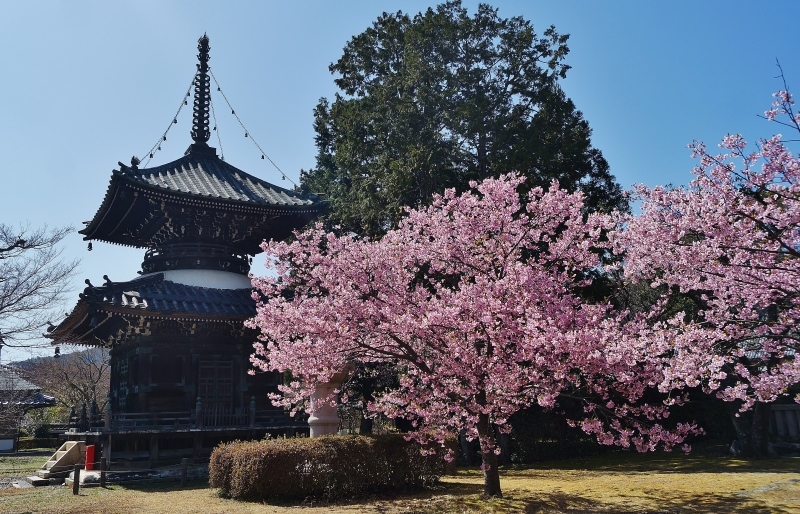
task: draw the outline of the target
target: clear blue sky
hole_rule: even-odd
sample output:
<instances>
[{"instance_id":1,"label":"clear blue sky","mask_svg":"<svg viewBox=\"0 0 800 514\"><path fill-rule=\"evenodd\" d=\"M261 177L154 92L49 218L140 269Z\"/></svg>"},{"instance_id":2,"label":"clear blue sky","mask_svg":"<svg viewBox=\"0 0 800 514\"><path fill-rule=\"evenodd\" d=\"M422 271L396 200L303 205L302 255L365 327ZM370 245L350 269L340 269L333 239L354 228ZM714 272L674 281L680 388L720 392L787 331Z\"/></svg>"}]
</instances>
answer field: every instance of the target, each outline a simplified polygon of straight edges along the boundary
<instances>
[{"instance_id":1,"label":"clear blue sky","mask_svg":"<svg viewBox=\"0 0 800 514\"><path fill-rule=\"evenodd\" d=\"M195 72L196 39L206 31L211 39L211 68L246 126L272 159L296 182L300 169L314 166L312 111L319 98L336 92L327 66L338 58L345 43L370 25L383 11L416 13L436 3L413 1L169 1L0 1L0 219L4 222L80 226L98 209L117 161L128 162L132 155L143 156L169 124ZM531 21L539 34L552 24L561 32L570 34L568 63L573 67L562 85L593 127L593 144L602 150L620 184L686 184L693 164L685 145L698 138L712 145L728 132L744 134L751 141L781 129L756 117L769 106L771 93L779 89L775 59L781 59L790 86L800 83L799 3L794 1L577 1L497 0L492 3L503 17L520 15ZM55 323L73 306L85 278L101 284L103 273L118 281L135 278L143 252L100 243L89 253L80 235L67 238L63 255L83 259L70 301L52 317ZM252 174L281 185L280 175L256 151L218 97L214 97L226 160ZM161 164L181 156L189 143L190 101L152 164ZM463 3L474 13L476 1ZM2 359L28 356L18 352Z\"/></svg>"}]
</instances>

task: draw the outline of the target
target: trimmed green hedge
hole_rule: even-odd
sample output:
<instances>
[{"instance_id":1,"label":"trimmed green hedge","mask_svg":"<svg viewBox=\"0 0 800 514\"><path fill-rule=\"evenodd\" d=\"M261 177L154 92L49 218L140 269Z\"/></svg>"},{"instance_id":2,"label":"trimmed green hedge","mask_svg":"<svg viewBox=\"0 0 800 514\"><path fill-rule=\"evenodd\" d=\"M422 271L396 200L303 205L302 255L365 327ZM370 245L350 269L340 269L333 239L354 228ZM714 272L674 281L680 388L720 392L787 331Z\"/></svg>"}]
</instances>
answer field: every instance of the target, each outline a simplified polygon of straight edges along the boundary
<instances>
[{"instance_id":1,"label":"trimmed green hedge","mask_svg":"<svg viewBox=\"0 0 800 514\"><path fill-rule=\"evenodd\" d=\"M209 468L209 482L211 486L219 488L224 496L249 500L313 498L326 499L352 498L374 493L416 488L434 483L451 468L444 458L444 450L440 448L432 455L423 455L419 444L407 441L399 433L375 436L328 436L311 439L307 438L277 439L247 442L235 442L219 445L212 453Z\"/></svg>"},{"instance_id":2,"label":"trimmed green hedge","mask_svg":"<svg viewBox=\"0 0 800 514\"><path fill-rule=\"evenodd\" d=\"M58 438L46 438L24 437L20 437L18 441L18 450L27 450L39 448L56 448L59 446L59 442Z\"/></svg>"}]
</instances>

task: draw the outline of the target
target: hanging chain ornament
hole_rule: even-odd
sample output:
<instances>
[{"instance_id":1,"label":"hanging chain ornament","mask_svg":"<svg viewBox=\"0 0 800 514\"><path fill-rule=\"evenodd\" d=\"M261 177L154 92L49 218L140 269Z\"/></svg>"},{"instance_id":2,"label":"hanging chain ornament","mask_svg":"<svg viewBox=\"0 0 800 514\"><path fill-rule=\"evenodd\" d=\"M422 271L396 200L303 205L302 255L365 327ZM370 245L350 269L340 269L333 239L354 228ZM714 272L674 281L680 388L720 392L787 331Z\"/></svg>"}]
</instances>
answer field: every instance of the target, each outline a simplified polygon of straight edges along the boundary
<instances>
[{"instance_id":1,"label":"hanging chain ornament","mask_svg":"<svg viewBox=\"0 0 800 514\"><path fill-rule=\"evenodd\" d=\"M213 131L217 132L217 138L220 151L220 158L224 161L224 154L213 104L211 100L211 88L210 84L212 79L231 112L243 130L246 138L250 139L260 152L262 160L266 159L281 175L281 180L289 180L295 188L299 186L284 173L262 148L247 129L231 105L208 64L210 57L210 48L209 39L205 33L198 41L198 58L197 71L175 115L167 128L155 144L147 154L147 160L143 167L147 166L153 158L156 151L161 150L161 143L167 140L167 135L172 126L177 123L178 117L183 107L188 104L188 98L193 87L194 89L193 116L191 136L195 144L207 144L211 134L210 117L214 118ZM138 159L134 158L138 163Z\"/></svg>"},{"instance_id":2,"label":"hanging chain ornament","mask_svg":"<svg viewBox=\"0 0 800 514\"><path fill-rule=\"evenodd\" d=\"M213 119L213 130L216 134L218 142L218 146L220 151L220 159L224 161L224 152L221 141L220 130L218 129L218 125L215 113L214 105L213 100L210 104L211 112Z\"/></svg>"},{"instance_id":3,"label":"hanging chain ornament","mask_svg":"<svg viewBox=\"0 0 800 514\"><path fill-rule=\"evenodd\" d=\"M296 187L298 187L296 183L283 172L265 152L247 129L231 105L227 97L221 88L213 72L210 72L210 75L216 85L217 91L221 94L232 114L236 119L242 128L244 132L245 137L250 139L258 149L261 154L261 158L269 161L281 174L281 180L288 180Z\"/></svg>"},{"instance_id":4,"label":"hanging chain ornament","mask_svg":"<svg viewBox=\"0 0 800 514\"><path fill-rule=\"evenodd\" d=\"M150 150L150 151L144 154L148 158L143 166L146 167L153 158L156 151L160 150L160 144L164 141L166 141L167 134L174 124L177 124L178 117L183 107L188 104L187 98L190 96L191 89L195 82L194 77L186 92L176 113L167 128Z\"/></svg>"}]
</instances>

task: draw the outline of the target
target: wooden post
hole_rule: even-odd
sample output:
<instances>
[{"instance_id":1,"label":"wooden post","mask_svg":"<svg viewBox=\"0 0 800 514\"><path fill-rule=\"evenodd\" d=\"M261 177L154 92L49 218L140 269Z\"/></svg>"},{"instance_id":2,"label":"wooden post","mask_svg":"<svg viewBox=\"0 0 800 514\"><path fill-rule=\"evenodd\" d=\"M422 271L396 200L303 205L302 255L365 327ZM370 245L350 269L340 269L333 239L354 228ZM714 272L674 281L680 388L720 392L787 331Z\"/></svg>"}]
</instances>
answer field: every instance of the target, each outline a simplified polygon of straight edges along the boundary
<instances>
[{"instance_id":1,"label":"wooden post","mask_svg":"<svg viewBox=\"0 0 800 514\"><path fill-rule=\"evenodd\" d=\"M100 460L100 487L105 489L106 485L106 459L107 458L103 457Z\"/></svg>"},{"instance_id":2,"label":"wooden post","mask_svg":"<svg viewBox=\"0 0 800 514\"><path fill-rule=\"evenodd\" d=\"M196 433L194 437L193 453L193 457L195 462L199 462L202 456L203 442L203 437L201 433Z\"/></svg>"},{"instance_id":3,"label":"wooden post","mask_svg":"<svg viewBox=\"0 0 800 514\"><path fill-rule=\"evenodd\" d=\"M253 428L255 426L256 410L256 405L255 396L251 396L250 402L249 423L249 427Z\"/></svg>"},{"instance_id":4,"label":"wooden post","mask_svg":"<svg viewBox=\"0 0 800 514\"><path fill-rule=\"evenodd\" d=\"M110 470L111 458L111 434L108 434L106 440L103 445L103 456L106 460L107 470Z\"/></svg>"},{"instance_id":5,"label":"wooden post","mask_svg":"<svg viewBox=\"0 0 800 514\"><path fill-rule=\"evenodd\" d=\"M111 395L109 394L106 400L105 413L104 426L106 431L110 431L112 427L112 412L111 399Z\"/></svg>"},{"instance_id":6,"label":"wooden post","mask_svg":"<svg viewBox=\"0 0 800 514\"><path fill-rule=\"evenodd\" d=\"M195 425L199 428L203 428L203 421L202 402L200 397L198 395L195 408L196 414L197 425Z\"/></svg>"},{"instance_id":7,"label":"wooden post","mask_svg":"<svg viewBox=\"0 0 800 514\"><path fill-rule=\"evenodd\" d=\"M183 489L186 485L187 480L187 476L188 458L182 458L181 463L181 486Z\"/></svg>"},{"instance_id":8,"label":"wooden post","mask_svg":"<svg viewBox=\"0 0 800 514\"><path fill-rule=\"evenodd\" d=\"M151 435L150 440L149 463L150 468L157 466L159 458L159 442L158 435Z\"/></svg>"},{"instance_id":9,"label":"wooden post","mask_svg":"<svg viewBox=\"0 0 800 514\"><path fill-rule=\"evenodd\" d=\"M78 495L80 486L80 475L81 465L76 463L74 467L73 480L73 495Z\"/></svg>"}]
</instances>

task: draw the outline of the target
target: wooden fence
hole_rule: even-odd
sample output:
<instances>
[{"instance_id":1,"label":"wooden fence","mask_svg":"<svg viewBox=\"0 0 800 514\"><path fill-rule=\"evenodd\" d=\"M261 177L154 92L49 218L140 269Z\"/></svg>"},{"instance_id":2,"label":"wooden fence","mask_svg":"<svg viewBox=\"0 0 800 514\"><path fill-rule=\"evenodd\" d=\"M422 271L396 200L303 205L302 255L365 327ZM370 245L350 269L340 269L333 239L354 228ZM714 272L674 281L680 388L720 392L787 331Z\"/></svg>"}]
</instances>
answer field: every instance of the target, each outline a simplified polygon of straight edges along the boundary
<instances>
[{"instance_id":1,"label":"wooden fence","mask_svg":"<svg viewBox=\"0 0 800 514\"><path fill-rule=\"evenodd\" d=\"M775 404L771 406L770 429L772 435L780 440L790 442L800 442L800 404Z\"/></svg>"}]
</instances>

